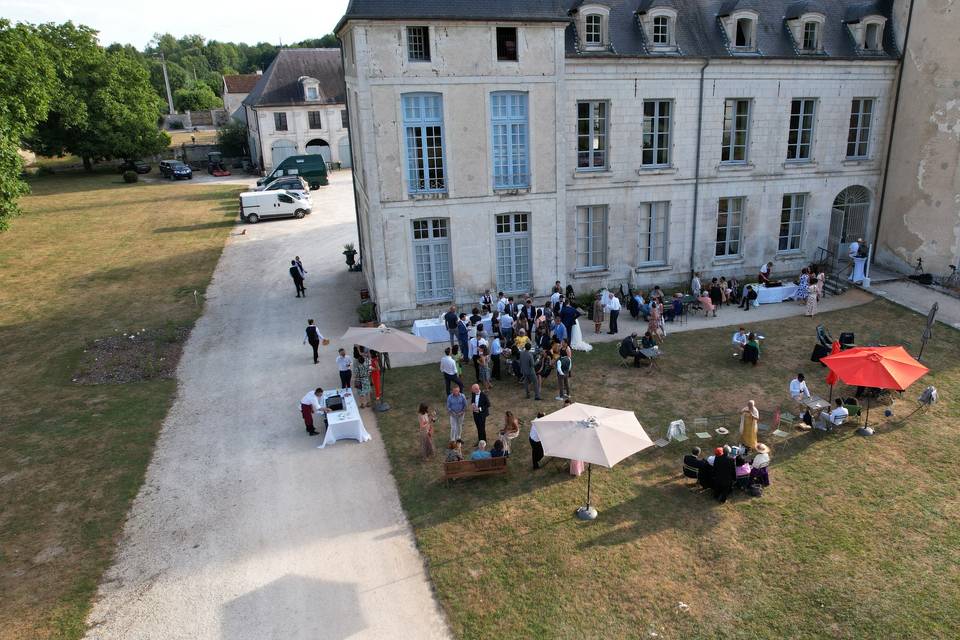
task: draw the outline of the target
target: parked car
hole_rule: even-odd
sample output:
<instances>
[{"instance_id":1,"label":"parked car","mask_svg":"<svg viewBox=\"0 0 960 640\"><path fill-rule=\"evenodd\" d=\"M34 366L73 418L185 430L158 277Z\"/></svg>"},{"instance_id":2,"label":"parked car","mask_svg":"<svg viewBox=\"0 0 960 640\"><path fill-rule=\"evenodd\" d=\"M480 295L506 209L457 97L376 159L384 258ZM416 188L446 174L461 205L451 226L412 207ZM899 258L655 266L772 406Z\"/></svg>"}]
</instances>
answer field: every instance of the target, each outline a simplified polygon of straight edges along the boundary
<instances>
[{"instance_id":1,"label":"parked car","mask_svg":"<svg viewBox=\"0 0 960 640\"><path fill-rule=\"evenodd\" d=\"M160 172L162 176L172 180L175 179L192 179L193 173L191 168L183 162L176 160L162 160L159 165Z\"/></svg>"},{"instance_id":2,"label":"parked car","mask_svg":"<svg viewBox=\"0 0 960 640\"><path fill-rule=\"evenodd\" d=\"M270 217L294 217L299 219L311 212L312 207L309 200L304 200L291 193L281 190L272 191L256 191L241 193L239 197L240 213L241 220L253 224Z\"/></svg>"},{"instance_id":3,"label":"parked car","mask_svg":"<svg viewBox=\"0 0 960 640\"><path fill-rule=\"evenodd\" d=\"M258 186L266 184L279 177L292 175L303 177L307 182L312 190L318 189L322 185L328 184L327 167L322 157L318 154L309 154L288 157L284 160L269 174L257 181Z\"/></svg>"},{"instance_id":4,"label":"parked car","mask_svg":"<svg viewBox=\"0 0 960 640\"><path fill-rule=\"evenodd\" d=\"M127 159L120 164L118 168L119 172L123 173L127 171L134 171L138 174L145 174L151 172L151 165L143 161Z\"/></svg>"},{"instance_id":5,"label":"parked car","mask_svg":"<svg viewBox=\"0 0 960 640\"><path fill-rule=\"evenodd\" d=\"M279 177L270 182L264 184L255 188L255 191L263 191L284 190L290 193L295 193L299 195L304 195L309 198L309 186L306 180L299 176L292 175Z\"/></svg>"}]
</instances>

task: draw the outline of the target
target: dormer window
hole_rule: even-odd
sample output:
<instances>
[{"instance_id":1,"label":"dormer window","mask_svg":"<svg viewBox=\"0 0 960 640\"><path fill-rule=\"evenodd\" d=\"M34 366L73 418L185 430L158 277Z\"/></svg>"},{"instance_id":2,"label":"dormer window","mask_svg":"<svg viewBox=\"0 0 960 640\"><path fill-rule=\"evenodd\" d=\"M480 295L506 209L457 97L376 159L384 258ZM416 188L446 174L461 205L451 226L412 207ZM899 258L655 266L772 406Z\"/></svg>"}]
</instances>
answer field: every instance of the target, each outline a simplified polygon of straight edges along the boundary
<instances>
[{"instance_id":1,"label":"dormer window","mask_svg":"<svg viewBox=\"0 0 960 640\"><path fill-rule=\"evenodd\" d=\"M306 100L318 100L318 92L317 87L313 86L308 86L306 89Z\"/></svg>"},{"instance_id":2,"label":"dormer window","mask_svg":"<svg viewBox=\"0 0 960 640\"><path fill-rule=\"evenodd\" d=\"M865 51L879 51L881 48L881 25L876 23L869 23L865 25L864 36L862 47Z\"/></svg>"},{"instance_id":3,"label":"dormer window","mask_svg":"<svg viewBox=\"0 0 960 640\"><path fill-rule=\"evenodd\" d=\"M797 13L789 14L785 21L797 51L803 54L817 54L823 52L822 36L824 23L826 19L825 15L817 12L805 13Z\"/></svg>"},{"instance_id":4,"label":"dormer window","mask_svg":"<svg viewBox=\"0 0 960 640\"><path fill-rule=\"evenodd\" d=\"M885 17L878 15L867 15L847 24L857 44L858 51L863 54L870 55L875 55L883 53L883 37L886 20Z\"/></svg>"},{"instance_id":5,"label":"dormer window","mask_svg":"<svg viewBox=\"0 0 960 640\"><path fill-rule=\"evenodd\" d=\"M651 53L666 52L675 52L677 48L675 33L676 13L668 7L657 7L640 16L645 38Z\"/></svg>"},{"instance_id":6,"label":"dormer window","mask_svg":"<svg viewBox=\"0 0 960 640\"><path fill-rule=\"evenodd\" d=\"M602 17L598 14L590 14L585 17L585 36L584 41L587 46L602 46L603 42L602 35Z\"/></svg>"},{"instance_id":7,"label":"dormer window","mask_svg":"<svg viewBox=\"0 0 960 640\"><path fill-rule=\"evenodd\" d=\"M819 24L813 21L809 21L803 24L803 28L802 49L806 51L815 51L819 49Z\"/></svg>"},{"instance_id":8,"label":"dormer window","mask_svg":"<svg viewBox=\"0 0 960 640\"><path fill-rule=\"evenodd\" d=\"M306 101L316 101L320 100L319 86L319 82L317 79L307 76L301 76L299 79L303 92L303 96Z\"/></svg>"},{"instance_id":9,"label":"dormer window","mask_svg":"<svg viewBox=\"0 0 960 640\"><path fill-rule=\"evenodd\" d=\"M742 49L751 50L755 48L754 19L745 17L736 20L734 47L738 49Z\"/></svg>"}]
</instances>

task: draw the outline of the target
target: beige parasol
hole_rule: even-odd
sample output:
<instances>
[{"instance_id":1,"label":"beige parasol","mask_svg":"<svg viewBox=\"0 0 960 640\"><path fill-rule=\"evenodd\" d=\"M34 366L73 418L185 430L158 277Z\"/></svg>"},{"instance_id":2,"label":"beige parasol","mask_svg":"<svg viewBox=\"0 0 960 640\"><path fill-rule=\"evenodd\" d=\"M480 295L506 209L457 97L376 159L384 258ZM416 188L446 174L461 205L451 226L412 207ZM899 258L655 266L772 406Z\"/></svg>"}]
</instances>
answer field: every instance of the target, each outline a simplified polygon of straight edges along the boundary
<instances>
[{"instance_id":1,"label":"beige parasol","mask_svg":"<svg viewBox=\"0 0 960 640\"><path fill-rule=\"evenodd\" d=\"M422 353L427 351L428 341L424 338L380 324L378 327L352 327L342 336L342 340L382 353ZM373 408L377 411L387 411L391 407L385 402L381 401ZM385 372L381 372L381 380L385 379Z\"/></svg>"},{"instance_id":2,"label":"beige parasol","mask_svg":"<svg viewBox=\"0 0 960 640\"><path fill-rule=\"evenodd\" d=\"M575 403L532 422L536 427L546 455L588 462L588 485L586 506L578 509L577 516L582 519L595 519L597 512L590 504L591 472L592 463L610 468L632 454L652 446L653 442L645 432L633 412Z\"/></svg>"}]
</instances>

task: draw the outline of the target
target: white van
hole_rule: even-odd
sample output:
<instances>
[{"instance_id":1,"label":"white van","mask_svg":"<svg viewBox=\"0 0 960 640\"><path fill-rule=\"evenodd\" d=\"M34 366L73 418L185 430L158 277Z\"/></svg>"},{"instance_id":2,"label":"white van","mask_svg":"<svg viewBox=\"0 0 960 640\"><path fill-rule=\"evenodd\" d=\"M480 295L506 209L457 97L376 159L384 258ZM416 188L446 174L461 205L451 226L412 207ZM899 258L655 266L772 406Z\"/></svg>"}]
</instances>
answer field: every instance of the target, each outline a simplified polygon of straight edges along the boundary
<instances>
[{"instance_id":1,"label":"white van","mask_svg":"<svg viewBox=\"0 0 960 640\"><path fill-rule=\"evenodd\" d=\"M239 199L241 219L248 223L256 223L263 219L274 217L290 217L301 218L305 215L311 213L311 204L309 200L303 200L288 192L281 190L274 191L246 192L240 194Z\"/></svg>"}]
</instances>

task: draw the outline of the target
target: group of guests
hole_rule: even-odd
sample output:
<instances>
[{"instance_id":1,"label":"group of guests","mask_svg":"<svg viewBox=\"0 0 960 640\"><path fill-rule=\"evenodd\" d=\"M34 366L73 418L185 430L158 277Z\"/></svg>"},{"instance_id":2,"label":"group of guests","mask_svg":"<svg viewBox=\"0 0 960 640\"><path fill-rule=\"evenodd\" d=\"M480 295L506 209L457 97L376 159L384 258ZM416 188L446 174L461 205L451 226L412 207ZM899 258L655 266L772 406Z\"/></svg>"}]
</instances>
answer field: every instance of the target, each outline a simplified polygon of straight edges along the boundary
<instances>
[{"instance_id":1,"label":"group of guests","mask_svg":"<svg viewBox=\"0 0 960 640\"><path fill-rule=\"evenodd\" d=\"M693 308L703 311L705 315L717 316L717 310L724 305L731 305L740 303L739 281L732 275L729 279L724 276L714 277L704 285L699 272L695 272L690 283L691 295L697 300Z\"/></svg>"},{"instance_id":2,"label":"group of guests","mask_svg":"<svg viewBox=\"0 0 960 640\"><path fill-rule=\"evenodd\" d=\"M451 416L451 435L448 443L445 461L451 462L465 459L463 451L463 415L468 410L474 414L474 422L477 429L477 445L468 458L473 460L493 457L505 457L510 455L512 441L519 436L521 427L519 419L510 411L505 412L503 424L497 431L497 438L489 449L486 431L486 421L490 411L489 399L474 385L469 399L461 394L458 389L448 398L447 409ZM425 403L420 403L418 410L420 453L424 460L431 459L435 454L434 438L435 424L439 415ZM450 398L462 398L463 402L451 403Z\"/></svg>"},{"instance_id":3,"label":"group of guests","mask_svg":"<svg viewBox=\"0 0 960 640\"><path fill-rule=\"evenodd\" d=\"M748 363L754 366L758 364L760 358L761 346L761 337L753 332L749 332L742 326L733 334L732 343L737 350L733 354L739 357L742 363Z\"/></svg>"},{"instance_id":4,"label":"group of guests","mask_svg":"<svg viewBox=\"0 0 960 640\"><path fill-rule=\"evenodd\" d=\"M805 316L812 317L816 315L819 302L822 298L826 274L821 271L816 264L811 263L810 265L802 268L794 283L797 287L794 299L800 304L805 306ZM761 285L775 284L771 279L773 262L767 262L762 266L758 275L758 280ZM757 293L754 292L754 299Z\"/></svg>"},{"instance_id":5,"label":"group of guests","mask_svg":"<svg viewBox=\"0 0 960 640\"><path fill-rule=\"evenodd\" d=\"M754 456L749 457L750 448L743 446L736 447L736 451L729 445L717 447L712 455L704 458L700 447L694 447L690 453L683 457L683 475L689 478L695 479L703 489L712 491L716 500L722 504L726 501L734 489L746 490L752 485L769 486L770 448L759 442L754 449Z\"/></svg>"}]
</instances>

